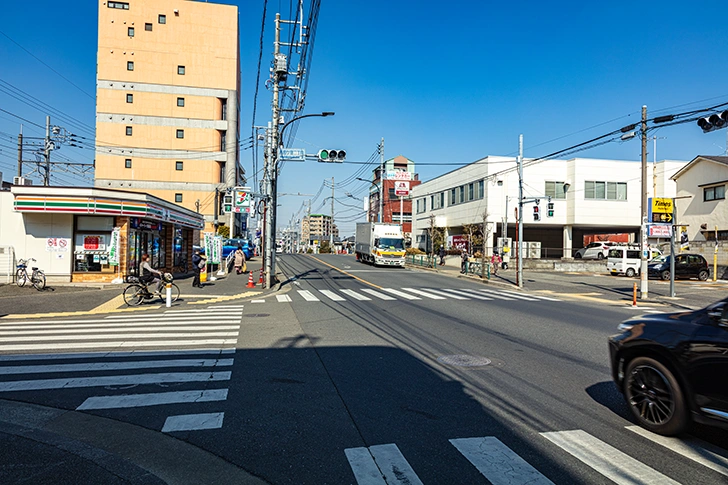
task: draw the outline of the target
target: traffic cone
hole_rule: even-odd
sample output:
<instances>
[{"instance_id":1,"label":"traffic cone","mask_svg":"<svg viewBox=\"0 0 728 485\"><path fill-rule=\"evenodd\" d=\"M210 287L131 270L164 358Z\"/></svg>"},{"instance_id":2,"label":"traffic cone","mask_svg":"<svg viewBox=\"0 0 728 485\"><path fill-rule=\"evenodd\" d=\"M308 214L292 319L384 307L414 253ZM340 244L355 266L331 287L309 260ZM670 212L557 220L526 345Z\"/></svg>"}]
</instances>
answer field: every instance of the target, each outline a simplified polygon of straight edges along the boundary
<instances>
[{"instance_id":1,"label":"traffic cone","mask_svg":"<svg viewBox=\"0 0 728 485\"><path fill-rule=\"evenodd\" d=\"M264 271L262 267L261 266L259 280L258 279L258 284L263 284L264 280L263 279L263 275Z\"/></svg>"},{"instance_id":2,"label":"traffic cone","mask_svg":"<svg viewBox=\"0 0 728 485\"><path fill-rule=\"evenodd\" d=\"M250 271L249 276L249 278L247 286L249 288L254 288L255 286L254 280L253 279L253 275L252 271Z\"/></svg>"}]
</instances>

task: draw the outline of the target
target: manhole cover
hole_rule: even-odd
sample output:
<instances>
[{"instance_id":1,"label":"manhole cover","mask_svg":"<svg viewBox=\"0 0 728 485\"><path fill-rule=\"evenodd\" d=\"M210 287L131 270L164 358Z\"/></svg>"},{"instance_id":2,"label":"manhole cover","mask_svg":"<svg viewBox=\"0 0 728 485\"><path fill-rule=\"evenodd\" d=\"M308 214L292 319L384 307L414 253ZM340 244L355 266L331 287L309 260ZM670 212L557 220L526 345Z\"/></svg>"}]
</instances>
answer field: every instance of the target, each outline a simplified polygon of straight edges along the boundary
<instances>
[{"instance_id":1,"label":"manhole cover","mask_svg":"<svg viewBox=\"0 0 728 485\"><path fill-rule=\"evenodd\" d=\"M437 358L437 361L444 364L461 367L473 367L486 366L491 364L491 360L483 357L467 355L448 355Z\"/></svg>"},{"instance_id":2,"label":"manhole cover","mask_svg":"<svg viewBox=\"0 0 728 485\"><path fill-rule=\"evenodd\" d=\"M255 318L258 317L266 317L270 316L270 314L262 313L259 313L255 314L245 314L242 316L247 317Z\"/></svg>"}]
</instances>

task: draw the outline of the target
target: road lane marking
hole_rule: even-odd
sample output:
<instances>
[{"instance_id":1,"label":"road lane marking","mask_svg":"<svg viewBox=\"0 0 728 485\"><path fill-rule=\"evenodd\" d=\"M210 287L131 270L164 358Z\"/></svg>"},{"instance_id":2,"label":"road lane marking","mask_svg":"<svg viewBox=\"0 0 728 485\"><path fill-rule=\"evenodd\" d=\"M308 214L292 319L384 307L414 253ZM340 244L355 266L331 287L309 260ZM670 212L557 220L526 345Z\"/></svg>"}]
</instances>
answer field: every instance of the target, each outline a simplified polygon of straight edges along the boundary
<instances>
[{"instance_id":1,"label":"road lane marking","mask_svg":"<svg viewBox=\"0 0 728 485\"><path fill-rule=\"evenodd\" d=\"M391 301L396 300L396 299L385 294L379 292L373 289L368 288L364 288L360 290L383 300Z\"/></svg>"},{"instance_id":2,"label":"road lane marking","mask_svg":"<svg viewBox=\"0 0 728 485\"><path fill-rule=\"evenodd\" d=\"M464 296L459 295L454 293L443 293L443 289L442 289L425 288L426 291L434 294L442 296L445 298L450 298L458 300L469 300L469 298Z\"/></svg>"},{"instance_id":3,"label":"road lane marking","mask_svg":"<svg viewBox=\"0 0 728 485\"><path fill-rule=\"evenodd\" d=\"M162 321L185 320L202 320L209 319L208 316L214 316L215 319L240 319L241 313L237 312L235 313L201 315L198 314L194 315L137 315L129 316L117 316L105 317L102 321L133 321L156 320Z\"/></svg>"},{"instance_id":4,"label":"road lane marking","mask_svg":"<svg viewBox=\"0 0 728 485\"><path fill-rule=\"evenodd\" d=\"M482 295L473 293L469 293L462 290L452 289L442 289L444 292L456 294L463 295L469 298L474 298L476 299L492 301L492 299L493 298Z\"/></svg>"},{"instance_id":5,"label":"road lane marking","mask_svg":"<svg viewBox=\"0 0 728 485\"><path fill-rule=\"evenodd\" d=\"M346 275L374 288L381 289L381 287L365 280L358 277L348 272L338 268L319 259L310 255L309 257L341 273Z\"/></svg>"},{"instance_id":6,"label":"road lane marking","mask_svg":"<svg viewBox=\"0 0 728 485\"><path fill-rule=\"evenodd\" d=\"M445 297L429 293L425 291L420 290L413 288L403 288L401 289L430 299L438 300L442 300L446 299Z\"/></svg>"},{"instance_id":7,"label":"road lane marking","mask_svg":"<svg viewBox=\"0 0 728 485\"><path fill-rule=\"evenodd\" d=\"M0 392L28 391L56 389L64 389L94 387L174 383L219 381L230 380L231 374L229 370L219 372L195 372L163 373L125 375L86 377L46 379L0 382Z\"/></svg>"},{"instance_id":8,"label":"road lane marking","mask_svg":"<svg viewBox=\"0 0 728 485\"><path fill-rule=\"evenodd\" d=\"M114 357L112 358L141 357L161 357L182 356L205 355L226 355L235 353L237 349L187 349L189 350L137 351L139 350L115 352L103 351L99 352L67 353L33 354L13 355L0 355L0 362L51 360L92 359Z\"/></svg>"},{"instance_id":9,"label":"road lane marking","mask_svg":"<svg viewBox=\"0 0 728 485\"><path fill-rule=\"evenodd\" d=\"M210 413L194 414L171 416L167 418L161 432L187 431L213 429L218 429L222 427L224 415L223 411L218 413Z\"/></svg>"},{"instance_id":10,"label":"road lane marking","mask_svg":"<svg viewBox=\"0 0 728 485\"><path fill-rule=\"evenodd\" d=\"M349 289L341 289L340 291L345 294L357 300L364 301L371 301L371 298L368 297L360 294L353 290Z\"/></svg>"},{"instance_id":11,"label":"road lane marking","mask_svg":"<svg viewBox=\"0 0 728 485\"><path fill-rule=\"evenodd\" d=\"M96 372L114 370L147 369L156 368L185 367L224 367L233 365L233 359L176 359L171 360L130 361L124 362L102 362L49 365L5 366L0 366L0 375L34 374L51 373L80 372Z\"/></svg>"},{"instance_id":12,"label":"road lane marking","mask_svg":"<svg viewBox=\"0 0 728 485\"><path fill-rule=\"evenodd\" d=\"M233 345L237 344L237 337L233 339L202 339L180 340L169 341L165 340L155 341L128 341L122 340L106 342L85 342L59 343L29 344L0 345L0 351L29 351L52 350L93 349L124 349L138 347L156 347L199 346L220 346Z\"/></svg>"},{"instance_id":13,"label":"road lane marking","mask_svg":"<svg viewBox=\"0 0 728 485\"><path fill-rule=\"evenodd\" d=\"M44 326L28 328L28 327L12 329L3 328L0 331L0 342L5 341L5 336L17 336L24 335L29 336L42 334L43 335L80 334L82 331L84 335L92 334L115 333L122 333L134 330L139 330L133 327L142 326L144 330L151 331L182 331L189 330L224 331L233 331L239 329L239 324L229 325L191 326L198 324L180 325L162 325L142 324L130 325L122 326L117 325L109 326L100 326L96 325L71 328L67 326Z\"/></svg>"},{"instance_id":14,"label":"road lane marking","mask_svg":"<svg viewBox=\"0 0 728 485\"><path fill-rule=\"evenodd\" d=\"M210 390L203 390L181 391L157 393L121 395L117 396L95 396L87 398L76 410L113 409L144 407L173 404L206 402L223 401L227 399L228 389L214 389Z\"/></svg>"},{"instance_id":15,"label":"road lane marking","mask_svg":"<svg viewBox=\"0 0 728 485\"><path fill-rule=\"evenodd\" d=\"M536 301L537 299L530 296L504 291L498 292L492 290L484 289L480 289L478 290L487 294L496 294L501 296L510 298L528 301Z\"/></svg>"},{"instance_id":16,"label":"road lane marking","mask_svg":"<svg viewBox=\"0 0 728 485\"><path fill-rule=\"evenodd\" d=\"M493 485L554 485L552 482L495 437L449 439L450 443L477 468L480 473Z\"/></svg>"},{"instance_id":17,"label":"road lane marking","mask_svg":"<svg viewBox=\"0 0 728 485\"><path fill-rule=\"evenodd\" d=\"M420 300L421 298L390 288L381 288L381 290L408 300Z\"/></svg>"},{"instance_id":18,"label":"road lane marking","mask_svg":"<svg viewBox=\"0 0 728 485\"><path fill-rule=\"evenodd\" d=\"M484 289L463 289L463 291L472 292L476 292L480 293L485 294L494 298L508 301L512 301L516 298L506 295L502 295L501 293L495 291Z\"/></svg>"},{"instance_id":19,"label":"road lane marking","mask_svg":"<svg viewBox=\"0 0 728 485\"><path fill-rule=\"evenodd\" d=\"M358 485L387 485L369 450L363 446L359 448L352 448L344 450L346 456L354 475Z\"/></svg>"},{"instance_id":20,"label":"road lane marking","mask_svg":"<svg viewBox=\"0 0 728 485\"><path fill-rule=\"evenodd\" d=\"M185 332L165 333L161 331L153 333L127 333L115 331L114 335L91 335L81 334L68 336L66 335L40 336L14 337L3 337L0 342L4 343L19 342L49 341L105 340L122 338L131 339L149 339L160 338L166 340L172 338L205 337L229 337L236 336L240 330L236 328L234 331L210 332Z\"/></svg>"},{"instance_id":21,"label":"road lane marking","mask_svg":"<svg viewBox=\"0 0 728 485\"><path fill-rule=\"evenodd\" d=\"M638 426L626 426L627 429L668 449L698 463L715 471L725 476L728 476L728 458L722 450L704 441L694 438L674 438L658 435L650 432Z\"/></svg>"},{"instance_id":22,"label":"road lane marking","mask_svg":"<svg viewBox=\"0 0 728 485\"><path fill-rule=\"evenodd\" d=\"M297 290L300 295L307 301L320 301L318 298L313 295L310 291L306 290Z\"/></svg>"},{"instance_id":23,"label":"road lane marking","mask_svg":"<svg viewBox=\"0 0 728 485\"><path fill-rule=\"evenodd\" d=\"M276 295L276 298L278 302L290 302L292 301L290 297L287 295Z\"/></svg>"},{"instance_id":24,"label":"road lane marking","mask_svg":"<svg viewBox=\"0 0 728 485\"><path fill-rule=\"evenodd\" d=\"M396 484L419 485L423 484L395 444L374 445L367 448L358 448L346 449L345 453L359 485L392 485Z\"/></svg>"},{"instance_id":25,"label":"road lane marking","mask_svg":"<svg viewBox=\"0 0 728 485\"><path fill-rule=\"evenodd\" d=\"M321 293L326 296L330 299L334 301L347 301L332 291L328 290L317 290Z\"/></svg>"},{"instance_id":26,"label":"road lane marking","mask_svg":"<svg viewBox=\"0 0 728 485\"><path fill-rule=\"evenodd\" d=\"M601 474L620 485L648 484L673 485L679 484L675 481L624 453L581 430L551 432L541 433L541 435Z\"/></svg>"}]
</instances>

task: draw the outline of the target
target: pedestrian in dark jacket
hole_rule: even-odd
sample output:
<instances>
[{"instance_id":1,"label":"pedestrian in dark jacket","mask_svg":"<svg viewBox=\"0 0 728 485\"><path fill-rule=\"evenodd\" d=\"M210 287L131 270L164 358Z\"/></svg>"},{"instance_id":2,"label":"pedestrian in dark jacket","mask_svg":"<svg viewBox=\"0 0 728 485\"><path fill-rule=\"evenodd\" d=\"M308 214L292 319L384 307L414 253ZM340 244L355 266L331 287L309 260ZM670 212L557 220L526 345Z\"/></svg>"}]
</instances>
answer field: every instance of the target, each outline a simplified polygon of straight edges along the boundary
<instances>
[{"instance_id":1,"label":"pedestrian in dark jacket","mask_svg":"<svg viewBox=\"0 0 728 485\"><path fill-rule=\"evenodd\" d=\"M461 259L461 273L466 273L467 264L469 256L467 251L464 249L462 250Z\"/></svg>"},{"instance_id":2,"label":"pedestrian in dark jacket","mask_svg":"<svg viewBox=\"0 0 728 485\"><path fill-rule=\"evenodd\" d=\"M439 263L440 265L444 265L445 263L445 258L446 252L443 245L441 245L439 251L440 262Z\"/></svg>"},{"instance_id":3,"label":"pedestrian in dark jacket","mask_svg":"<svg viewBox=\"0 0 728 485\"><path fill-rule=\"evenodd\" d=\"M194 251L192 258L192 263L194 274L192 285L194 287L203 288L200 281L201 265L206 259L202 254L201 256L199 249Z\"/></svg>"}]
</instances>

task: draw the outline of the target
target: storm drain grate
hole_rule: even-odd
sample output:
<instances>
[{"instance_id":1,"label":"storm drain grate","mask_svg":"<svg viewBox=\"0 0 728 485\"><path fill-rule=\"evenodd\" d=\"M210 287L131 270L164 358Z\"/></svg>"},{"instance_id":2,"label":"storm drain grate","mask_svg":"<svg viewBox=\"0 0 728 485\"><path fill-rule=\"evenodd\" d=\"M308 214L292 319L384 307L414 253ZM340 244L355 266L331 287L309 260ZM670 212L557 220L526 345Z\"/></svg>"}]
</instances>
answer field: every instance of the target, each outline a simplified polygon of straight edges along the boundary
<instances>
[{"instance_id":1,"label":"storm drain grate","mask_svg":"<svg viewBox=\"0 0 728 485\"><path fill-rule=\"evenodd\" d=\"M477 367L486 366L491 364L491 360L487 358L469 355L448 355L437 358L437 361L444 364L461 367Z\"/></svg>"}]
</instances>

